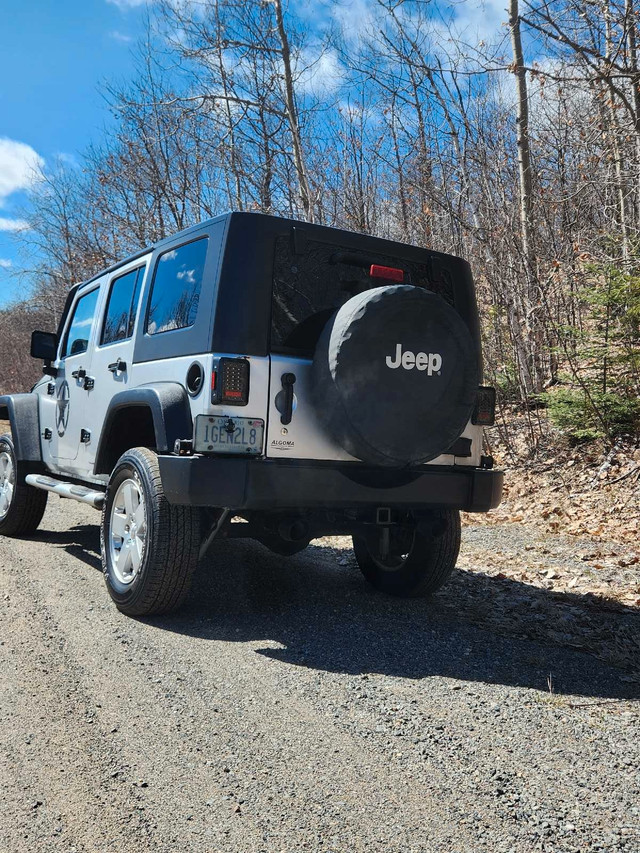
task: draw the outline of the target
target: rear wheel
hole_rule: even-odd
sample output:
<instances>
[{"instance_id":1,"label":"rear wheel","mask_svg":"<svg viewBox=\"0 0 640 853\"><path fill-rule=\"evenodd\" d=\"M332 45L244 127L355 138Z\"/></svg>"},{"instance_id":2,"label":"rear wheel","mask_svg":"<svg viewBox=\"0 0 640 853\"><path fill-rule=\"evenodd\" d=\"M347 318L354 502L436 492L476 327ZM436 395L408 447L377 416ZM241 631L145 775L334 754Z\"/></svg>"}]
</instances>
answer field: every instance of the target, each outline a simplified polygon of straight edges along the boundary
<instances>
[{"instance_id":1,"label":"rear wheel","mask_svg":"<svg viewBox=\"0 0 640 853\"><path fill-rule=\"evenodd\" d=\"M101 550L103 570L108 590L118 609L131 616L165 613L177 608L185 599L198 561L200 542L200 514L197 508L170 505L164 495L156 453L146 448L135 448L126 452L119 460L111 476L103 509L101 528Z\"/></svg>"},{"instance_id":2,"label":"rear wheel","mask_svg":"<svg viewBox=\"0 0 640 853\"><path fill-rule=\"evenodd\" d=\"M0 535L17 536L34 532L38 527L46 509L47 499L47 492L31 487L23 482L11 437L3 434L0 438Z\"/></svg>"},{"instance_id":3,"label":"rear wheel","mask_svg":"<svg viewBox=\"0 0 640 853\"><path fill-rule=\"evenodd\" d=\"M448 579L455 567L459 551L461 535L459 511L455 510L438 510L430 517L429 522L416 523L415 519L410 519L402 524L373 528L370 534L353 536L354 553L361 571L369 583L377 589L388 594L406 597L425 597L437 591Z\"/></svg>"}]
</instances>

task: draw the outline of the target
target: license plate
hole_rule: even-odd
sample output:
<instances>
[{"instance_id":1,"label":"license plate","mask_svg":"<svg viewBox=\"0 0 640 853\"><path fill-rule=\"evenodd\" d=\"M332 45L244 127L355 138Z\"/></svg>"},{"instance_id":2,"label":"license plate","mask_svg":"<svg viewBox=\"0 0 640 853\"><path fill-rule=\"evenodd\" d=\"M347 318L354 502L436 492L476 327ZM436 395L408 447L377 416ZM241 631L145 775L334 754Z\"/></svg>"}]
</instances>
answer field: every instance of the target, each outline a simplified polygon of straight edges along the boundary
<instances>
[{"instance_id":1,"label":"license plate","mask_svg":"<svg viewBox=\"0 0 640 853\"><path fill-rule=\"evenodd\" d=\"M209 452L233 454L260 454L262 450L264 429L264 420L237 417L200 415L196 417L195 428L194 448L195 452Z\"/></svg>"}]
</instances>

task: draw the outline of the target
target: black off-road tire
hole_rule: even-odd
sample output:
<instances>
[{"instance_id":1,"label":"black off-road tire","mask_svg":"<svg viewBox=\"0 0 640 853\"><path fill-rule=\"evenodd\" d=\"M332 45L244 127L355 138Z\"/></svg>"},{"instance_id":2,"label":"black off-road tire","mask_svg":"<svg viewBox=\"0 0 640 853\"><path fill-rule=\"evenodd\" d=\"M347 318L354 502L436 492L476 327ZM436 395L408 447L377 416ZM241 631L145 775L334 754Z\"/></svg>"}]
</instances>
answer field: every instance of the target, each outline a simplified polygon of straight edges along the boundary
<instances>
[{"instance_id":1,"label":"black off-road tire","mask_svg":"<svg viewBox=\"0 0 640 853\"><path fill-rule=\"evenodd\" d=\"M200 513L198 508L171 505L165 498L156 453L149 449L140 447L131 449L121 456L111 475L103 508L100 534L102 567L109 594L120 611L132 617L165 613L176 610L184 601L189 591L192 577L198 561L200 544ZM144 500L144 514L146 522L146 534L139 568L131 582L125 584L120 581L114 569L110 544L112 509L119 487L128 480L136 481Z\"/></svg>"},{"instance_id":2,"label":"black off-road tire","mask_svg":"<svg viewBox=\"0 0 640 853\"><path fill-rule=\"evenodd\" d=\"M316 346L311 372L311 397L318 421L332 440L358 459L374 465L401 468L425 463L448 451L463 432L471 416L476 401L479 378L479 353L471 331L458 312L441 296L424 288L410 285L394 285L369 289L350 298L328 322Z\"/></svg>"},{"instance_id":3,"label":"black off-road tire","mask_svg":"<svg viewBox=\"0 0 640 853\"><path fill-rule=\"evenodd\" d=\"M421 532L420 526L415 528L407 556L398 567L387 567L376 555L374 542L368 537L353 535L353 546L356 560L363 575L372 586L382 592L399 597L426 597L434 593L446 583L455 567L460 548L461 536L460 516L458 510L437 510L432 517L433 534Z\"/></svg>"},{"instance_id":4,"label":"black off-road tire","mask_svg":"<svg viewBox=\"0 0 640 853\"><path fill-rule=\"evenodd\" d=\"M0 535L15 537L35 532L39 525L45 512L48 495L46 491L40 490L27 485L24 480L21 464L17 462L13 443L10 435L1 435L0 440L0 459L4 453L10 457L12 469L12 495L8 509L0 520Z\"/></svg>"}]
</instances>

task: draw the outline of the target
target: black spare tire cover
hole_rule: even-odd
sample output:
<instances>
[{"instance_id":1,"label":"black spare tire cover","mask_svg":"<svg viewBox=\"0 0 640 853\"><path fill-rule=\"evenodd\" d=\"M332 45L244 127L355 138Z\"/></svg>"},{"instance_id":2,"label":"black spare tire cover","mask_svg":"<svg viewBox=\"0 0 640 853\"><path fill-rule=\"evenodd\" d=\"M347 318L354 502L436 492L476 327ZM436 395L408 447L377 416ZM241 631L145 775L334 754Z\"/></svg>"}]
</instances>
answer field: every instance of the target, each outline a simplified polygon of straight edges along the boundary
<instances>
[{"instance_id":1,"label":"black spare tire cover","mask_svg":"<svg viewBox=\"0 0 640 853\"><path fill-rule=\"evenodd\" d=\"M477 393L479 370L474 342L466 325L458 313L438 295L425 289L407 285L373 288L349 299L327 323L316 348L312 370L312 396L317 415L326 430L338 444L358 459L375 464L399 467L427 462L449 449L463 431L471 415Z\"/></svg>"}]
</instances>

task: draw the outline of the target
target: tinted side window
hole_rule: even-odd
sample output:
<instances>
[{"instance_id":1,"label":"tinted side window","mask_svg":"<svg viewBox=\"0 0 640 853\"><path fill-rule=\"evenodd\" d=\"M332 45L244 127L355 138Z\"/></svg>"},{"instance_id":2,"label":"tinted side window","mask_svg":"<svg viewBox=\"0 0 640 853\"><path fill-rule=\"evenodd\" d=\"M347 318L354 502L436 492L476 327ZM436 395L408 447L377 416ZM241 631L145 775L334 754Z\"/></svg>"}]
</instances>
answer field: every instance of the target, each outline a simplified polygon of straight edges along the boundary
<instances>
[{"instance_id":1,"label":"tinted side window","mask_svg":"<svg viewBox=\"0 0 640 853\"><path fill-rule=\"evenodd\" d=\"M101 345L127 339L132 335L135 321L138 299L144 268L141 267L115 279L112 283L106 310L101 341Z\"/></svg>"},{"instance_id":2,"label":"tinted side window","mask_svg":"<svg viewBox=\"0 0 640 853\"><path fill-rule=\"evenodd\" d=\"M204 238L163 253L158 259L150 298L147 322L147 333L154 334L189 327L195 323L197 312L208 242L208 238Z\"/></svg>"},{"instance_id":3,"label":"tinted side window","mask_svg":"<svg viewBox=\"0 0 640 853\"><path fill-rule=\"evenodd\" d=\"M63 358L69 355L77 355L87 351L97 304L99 288L95 289L80 298L76 304L66 338L62 354Z\"/></svg>"}]
</instances>

